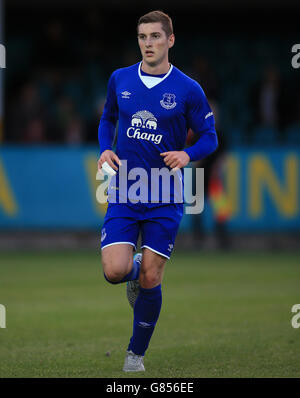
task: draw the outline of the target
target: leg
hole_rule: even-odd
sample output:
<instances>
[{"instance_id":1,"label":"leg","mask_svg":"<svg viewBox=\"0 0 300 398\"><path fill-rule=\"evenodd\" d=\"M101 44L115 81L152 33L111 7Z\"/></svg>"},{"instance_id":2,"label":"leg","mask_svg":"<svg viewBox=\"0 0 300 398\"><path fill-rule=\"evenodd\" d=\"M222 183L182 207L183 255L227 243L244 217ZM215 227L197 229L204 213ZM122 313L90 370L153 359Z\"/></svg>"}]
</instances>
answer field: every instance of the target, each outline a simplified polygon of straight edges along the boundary
<instances>
[{"instance_id":1,"label":"leg","mask_svg":"<svg viewBox=\"0 0 300 398\"><path fill-rule=\"evenodd\" d=\"M133 246L128 244L117 244L109 246L102 248L102 261L103 271L106 278L109 282L114 283L119 283L125 276L129 274L132 268L133 264Z\"/></svg>"},{"instance_id":2,"label":"leg","mask_svg":"<svg viewBox=\"0 0 300 398\"><path fill-rule=\"evenodd\" d=\"M142 251L143 255L139 281L142 288L146 289L150 289L155 287L161 284L163 277L165 265L167 258L160 255L152 251L145 247Z\"/></svg>"},{"instance_id":3,"label":"leg","mask_svg":"<svg viewBox=\"0 0 300 398\"><path fill-rule=\"evenodd\" d=\"M135 249L139 231L138 223L135 219L128 217L111 218L107 217L104 223L101 234L102 263L104 275L107 281L114 284L137 279L139 275L139 266L135 263L133 263L133 250ZM121 213L122 208L120 210Z\"/></svg>"},{"instance_id":4,"label":"leg","mask_svg":"<svg viewBox=\"0 0 300 398\"><path fill-rule=\"evenodd\" d=\"M140 291L140 288L152 288L157 286L161 284L163 276L164 267L166 259L165 257L161 256L146 248L143 249L143 254L138 253L134 258L134 262L138 262L143 264L139 273L139 279L130 281L127 285L127 296L130 306L134 308L135 303Z\"/></svg>"},{"instance_id":5,"label":"leg","mask_svg":"<svg viewBox=\"0 0 300 398\"><path fill-rule=\"evenodd\" d=\"M166 260L170 258L173 248L180 221L183 213L183 207L175 205L166 205L150 209L144 216L145 218L141 225L143 254L139 282L141 287L134 306L134 311L133 334L130 340L123 370L126 371L139 371L144 370L142 362L159 317L162 301L161 283L163 278Z\"/></svg>"},{"instance_id":6,"label":"leg","mask_svg":"<svg viewBox=\"0 0 300 398\"><path fill-rule=\"evenodd\" d=\"M140 276L140 291L134 307L134 316L133 335L130 340L128 350L139 356L143 356L148 347L151 338L156 324L159 317L162 301L161 285L166 258L144 247Z\"/></svg>"}]
</instances>

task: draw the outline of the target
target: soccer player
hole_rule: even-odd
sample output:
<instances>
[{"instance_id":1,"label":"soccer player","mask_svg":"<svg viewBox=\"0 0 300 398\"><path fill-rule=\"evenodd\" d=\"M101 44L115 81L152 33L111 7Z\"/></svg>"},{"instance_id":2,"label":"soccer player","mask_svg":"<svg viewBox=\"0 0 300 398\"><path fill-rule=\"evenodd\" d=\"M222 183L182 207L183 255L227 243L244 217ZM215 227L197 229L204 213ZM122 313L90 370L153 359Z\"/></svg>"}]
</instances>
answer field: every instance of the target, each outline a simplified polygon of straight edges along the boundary
<instances>
[{"instance_id":1,"label":"soccer player","mask_svg":"<svg viewBox=\"0 0 300 398\"><path fill-rule=\"evenodd\" d=\"M166 168L182 178L181 169L191 161L200 160L215 151L218 145L213 114L202 89L198 83L169 63L168 53L175 40L171 18L161 11L153 11L139 18L137 29L138 42L142 57L141 62L131 66L119 69L113 72L109 80L106 102L99 126L98 134L100 146L99 170L106 161L117 173L111 181L108 191L108 206L101 234L102 264L105 279L112 284L127 282L127 297L133 308L133 332L127 349L123 371L127 372L144 371L144 356L160 314L162 299L161 287L166 261L170 258L183 211L183 203L176 203L174 184L170 186L170 200L166 201L159 192L157 201L130 200L130 188L134 182L128 178L127 185L128 198L121 197L121 171L125 161L128 173L136 168L143 169L148 174L144 184L150 192L152 170ZM191 147L184 149L187 132L190 127L199 137L198 141ZM142 253L133 256L140 233ZM118 127L116 150L112 150L117 121ZM116 200L110 200L114 192ZM158 188L163 188L160 183Z\"/></svg>"}]
</instances>

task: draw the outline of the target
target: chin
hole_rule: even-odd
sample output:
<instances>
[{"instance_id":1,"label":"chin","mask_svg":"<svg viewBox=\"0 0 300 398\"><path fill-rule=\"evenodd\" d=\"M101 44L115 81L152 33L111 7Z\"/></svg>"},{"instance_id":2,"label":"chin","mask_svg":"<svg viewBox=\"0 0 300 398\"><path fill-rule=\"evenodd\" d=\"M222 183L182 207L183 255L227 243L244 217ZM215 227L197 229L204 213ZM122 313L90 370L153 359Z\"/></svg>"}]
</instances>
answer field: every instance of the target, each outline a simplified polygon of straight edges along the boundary
<instances>
[{"instance_id":1,"label":"chin","mask_svg":"<svg viewBox=\"0 0 300 398\"><path fill-rule=\"evenodd\" d=\"M159 65L159 60L155 59L144 59L144 62L150 66L153 67Z\"/></svg>"}]
</instances>

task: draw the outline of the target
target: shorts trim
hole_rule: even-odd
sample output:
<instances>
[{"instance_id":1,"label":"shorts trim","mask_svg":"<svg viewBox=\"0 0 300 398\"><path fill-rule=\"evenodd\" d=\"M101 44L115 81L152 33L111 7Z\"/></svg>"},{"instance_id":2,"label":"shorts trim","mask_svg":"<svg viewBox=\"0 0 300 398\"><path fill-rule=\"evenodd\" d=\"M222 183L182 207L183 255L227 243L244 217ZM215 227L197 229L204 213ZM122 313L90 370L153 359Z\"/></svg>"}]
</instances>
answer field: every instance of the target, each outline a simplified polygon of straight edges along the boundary
<instances>
[{"instance_id":1,"label":"shorts trim","mask_svg":"<svg viewBox=\"0 0 300 398\"><path fill-rule=\"evenodd\" d=\"M136 245L131 242L113 242L115 243L111 243L101 247L101 250L105 248L106 247L118 244L127 244L132 245L135 249L136 251Z\"/></svg>"},{"instance_id":2,"label":"shorts trim","mask_svg":"<svg viewBox=\"0 0 300 398\"><path fill-rule=\"evenodd\" d=\"M171 258L166 255L158 251L157 251L150 247L146 245L142 245L144 246L141 246L141 250L143 248L147 248L153 252L155 252L155 253L160 255L168 259L169 259Z\"/></svg>"}]
</instances>

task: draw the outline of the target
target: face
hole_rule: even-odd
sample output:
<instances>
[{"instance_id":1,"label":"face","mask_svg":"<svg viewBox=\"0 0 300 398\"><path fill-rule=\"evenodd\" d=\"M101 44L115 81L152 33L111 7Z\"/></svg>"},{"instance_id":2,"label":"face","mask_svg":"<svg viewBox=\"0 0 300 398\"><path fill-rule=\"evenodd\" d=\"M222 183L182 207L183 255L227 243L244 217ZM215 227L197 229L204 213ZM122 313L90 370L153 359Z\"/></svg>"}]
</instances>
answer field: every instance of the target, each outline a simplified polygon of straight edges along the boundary
<instances>
[{"instance_id":1,"label":"face","mask_svg":"<svg viewBox=\"0 0 300 398\"><path fill-rule=\"evenodd\" d=\"M163 61L168 60L168 51L174 44L175 39L173 34L168 37L165 32L162 28L162 24L159 22L154 23L144 23L139 25L138 30L138 41L142 56L144 62L151 66L156 66L162 63Z\"/></svg>"}]
</instances>

